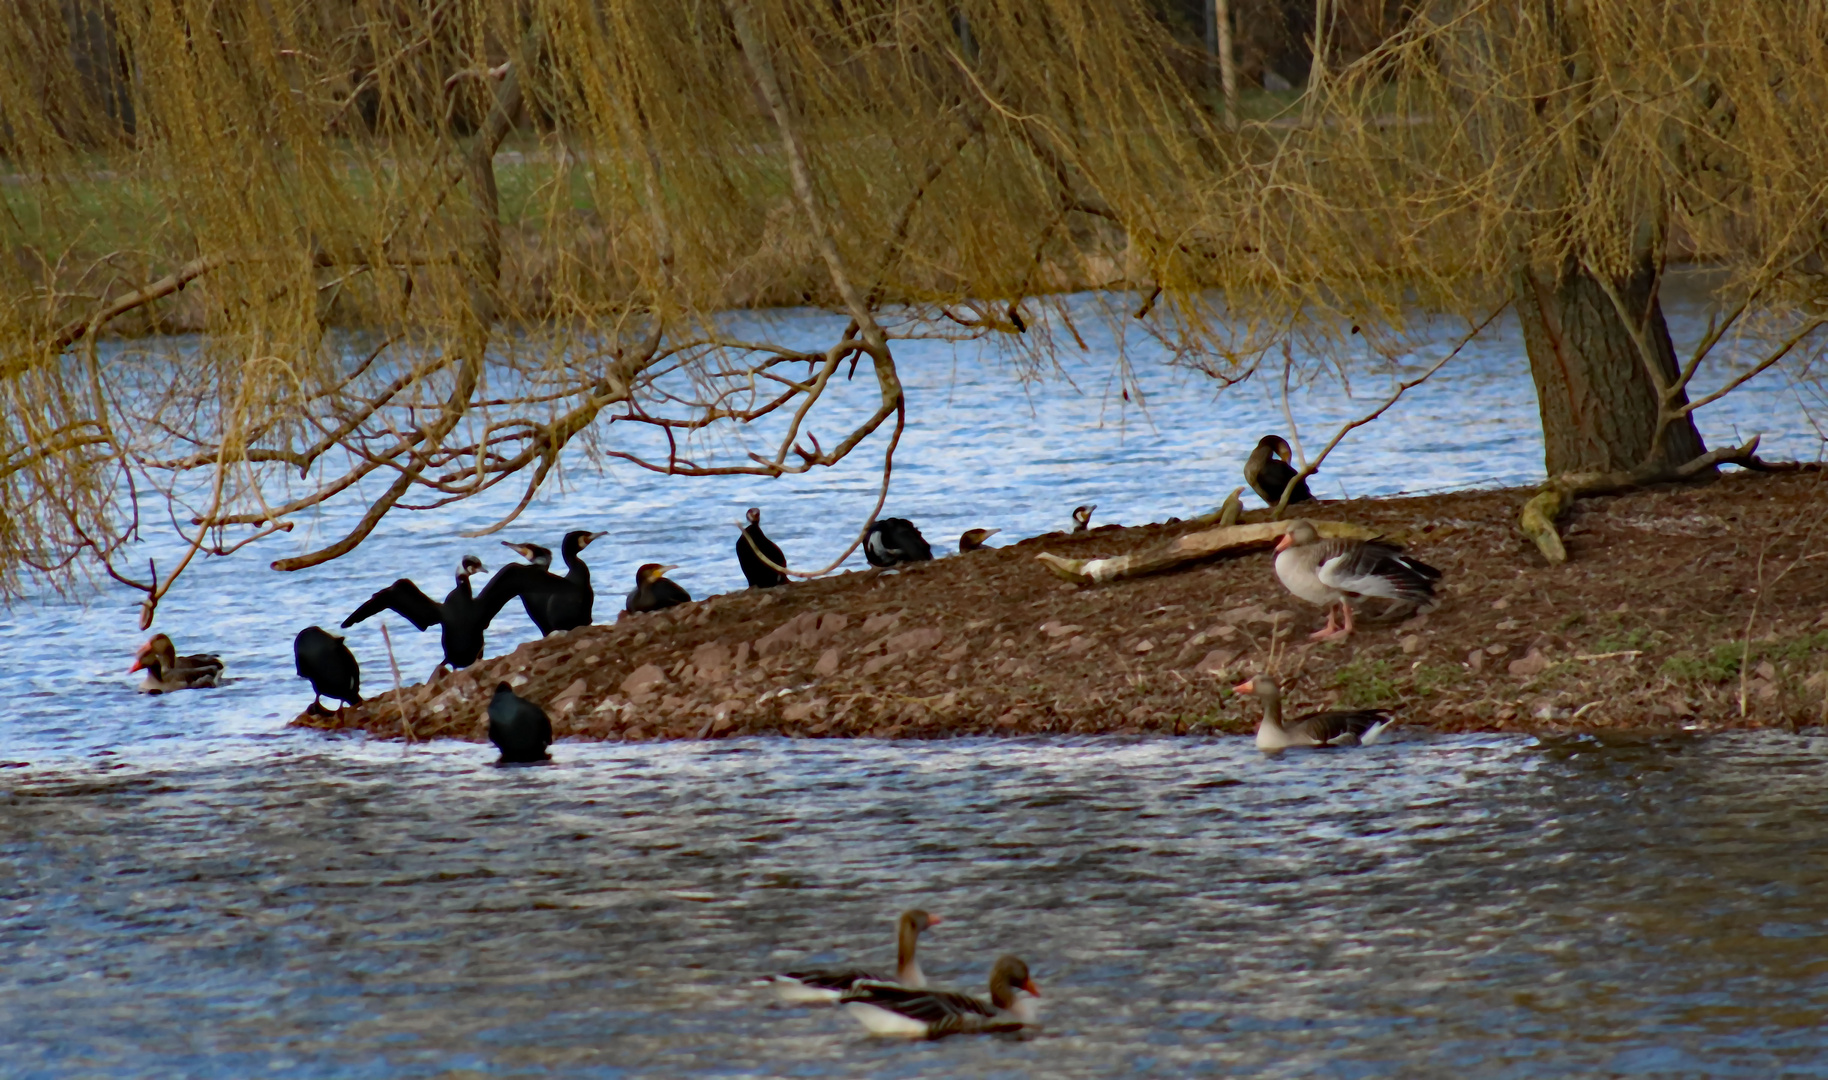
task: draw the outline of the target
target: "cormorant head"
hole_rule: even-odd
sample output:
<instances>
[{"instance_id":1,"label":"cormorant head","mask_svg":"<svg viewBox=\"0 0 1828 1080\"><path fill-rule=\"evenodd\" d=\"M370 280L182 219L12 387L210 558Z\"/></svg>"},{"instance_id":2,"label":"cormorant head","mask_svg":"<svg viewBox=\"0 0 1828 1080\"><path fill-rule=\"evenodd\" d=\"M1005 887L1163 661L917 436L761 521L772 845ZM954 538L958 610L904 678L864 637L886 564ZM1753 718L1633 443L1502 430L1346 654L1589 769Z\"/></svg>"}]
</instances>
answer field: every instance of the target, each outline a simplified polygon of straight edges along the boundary
<instances>
[{"instance_id":1,"label":"cormorant head","mask_svg":"<svg viewBox=\"0 0 1828 1080\"><path fill-rule=\"evenodd\" d=\"M1275 551L1279 553L1291 547L1308 545L1320 542L1318 532L1309 521L1298 519L1289 524L1288 528L1275 546Z\"/></svg>"},{"instance_id":2,"label":"cormorant head","mask_svg":"<svg viewBox=\"0 0 1828 1080\"><path fill-rule=\"evenodd\" d=\"M1267 447L1270 451L1286 463L1292 463L1293 451L1288 441L1280 435L1271 434L1263 437L1259 442L1259 448Z\"/></svg>"},{"instance_id":3,"label":"cormorant head","mask_svg":"<svg viewBox=\"0 0 1828 1080\"><path fill-rule=\"evenodd\" d=\"M1072 518L1075 524L1075 531L1085 531L1089 526L1089 521L1096 508L1095 503L1076 507L1072 512Z\"/></svg>"},{"instance_id":4,"label":"cormorant head","mask_svg":"<svg viewBox=\"0 0 1828 1080\"><path fill-rule=\"evenodd\" d=\"M1277 700L1280 695L1280 687L1272 676L1263 673L1233 687L1234 692L1242 696L1252 696L1264 701Z\"/></svg>"},{"instance_id":5,"label":"cormorant head","mask_svg":"<svg viewBox=\"0 0 1828 1080\"><path fill-rule=\"evenodd\" d=\"M458 578L467 578L474 574L486 572L486 568L479 557L473 554L467 554L462 557Z\"/></svg>"},{"instance_id":6,"label":"cormorant head","mask_svg":"<svg viewBox=\"0 0 1828 1080\"><path fill-rule=\"evenodd\" d=\"M498 698L504 695L512 697L514 696L511 685L505 681L499 681L494 691L494 696Z\"/></svg>"},{"instance_id":7,"label":"cormorant head","mask_svg":"<svg viewBox=\"0 0 1828 1080\"><path fill-rule=\"evenodd\" d=\"M761 522L761 512L759 508L754 507L748 508L745 515L748 527L759 527Z\"/></svg>"},{"instance_id":8,"label":"cormorant head","mask_svg":"<svg viewBox=\"0 0 1828 1080\"><path fill-rule=\"evenodd\" d=\"M961 553L977 550L983 547L989 537L999 532L1001 529L984 529L979 528L968 530L960 536L958 548Z\"/></svg>"},{"instance_id":9,"label":"cormorant head","mask_svg":"<svg viewBox=\"0 0 1828 1080\"><path fill-rule=\"evenodd\" d=\"M677 565L650 564L643 564L637 571L636 578L637 586L646 586L662 578L668 570L679 568Z\"/></svg>"},{"instance_id":10,"label":"cormorant head","mask_svg":"<svg viewBox=\"0 0 1828 1080\"><path fill-rule=\"evenodd\" d=\"M592 532L581 530L574 530L566 534L562 543L562 550L567 550L574 554L582 551L597 539L608 534L604 532Z\"/></svg>"},{"instance_id":11,"label":"cormorant head","mask_svg":"<svg viewBox=\"0 0 1828 1080\"><path fill-rule=\"evenodd\" d=\"M524 558L531 564L542 569L549 569L552 561L552 552L542 546L529 543L514 543L503 541L503 546L508 547Z\"/></svg>"}]
</instances>

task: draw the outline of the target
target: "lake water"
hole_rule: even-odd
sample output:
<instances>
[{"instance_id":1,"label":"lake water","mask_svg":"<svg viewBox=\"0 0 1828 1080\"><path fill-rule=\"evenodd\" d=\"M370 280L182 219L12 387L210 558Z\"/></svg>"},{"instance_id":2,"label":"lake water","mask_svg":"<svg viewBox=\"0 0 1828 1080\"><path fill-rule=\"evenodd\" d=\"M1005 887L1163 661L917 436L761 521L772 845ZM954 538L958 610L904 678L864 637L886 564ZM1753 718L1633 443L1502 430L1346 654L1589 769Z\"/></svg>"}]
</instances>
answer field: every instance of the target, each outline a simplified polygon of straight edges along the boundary
<instances>
[{"instance_id":1,"label":"lake water","mask_svg":"<svg viewBox=\"0 0 1828 1080\"><path fill-rule=\"evenodd\" d=\"M820 565L847 544L873 503L880 461L866 451L839 468L800 478L680 481L580 462L501 537L459 538L503 513L513 495L388 518L354 557L288 576L265 564L341 536L360 508L332 506L288 536L193 568L158 616L181 650L222 652L231 681L222 689L147 699L132 692L138 595L111 585L81 597L27 599L0 613L0 1048L6 1076L672 1076L1261 1075L1265 1076L1822 1075L1827 984L1823 739L1772 735L1609 745L1506 739L1418 740L1360 753L1261 758L1245 740L561 745L554 767L495 770L481 747L403 747L284 728L310 696L293 674L289 641L303 624L333 626L373 590L404 575L440 596L464 551L499 565L501 538L547 543L571 527L609 530L589 552L606 621L640 562L682 563L674 576L699 596L739 587L732 523L752 504L797 566ZM1095 522L1143 522L1205 511L1241 482L1239 464L1262 433L1287 428L1273 379L1224 391L1132 344L1122 379L1114 343L1089 316L1079 322L1092 350L1021 394L996 357L906 342L898 350L912 410L885 513L914 519L941 549L969 526L1002 527L1004 540L1063 527L1074 504L1097 503ZM1541 476L1541 443L1515 328L1507 328L1340 447L1314 485L1321 497L1525 483ZM977 989L998 951L1027 955L1047 995L1043 1038L909 1047L867 1043L841 1014L773 1008L746 980L801 961L888 960L894 912L916 902L948 917L924 942L933 981ZM1699 415L1710 444L1763 431L1769 456L1819 456L1800 390L1774 372ZM1296 391L1292 404L1310 450L1383 393L1376 375L1359 374L1354 401L1329 382ZM409 682L432 669L439 644L393 619L394 643ZM348 632L371 691L389 684L377 619ZM773 329L813 344L838 329L818 316L784 313ZM491 628L491 654L534 636L517 607ZM859 380L833 404L855 412L872 392ZM1677 338L1697 333L1699 310L1675 309Z\"/></svg>"}]
</instances>

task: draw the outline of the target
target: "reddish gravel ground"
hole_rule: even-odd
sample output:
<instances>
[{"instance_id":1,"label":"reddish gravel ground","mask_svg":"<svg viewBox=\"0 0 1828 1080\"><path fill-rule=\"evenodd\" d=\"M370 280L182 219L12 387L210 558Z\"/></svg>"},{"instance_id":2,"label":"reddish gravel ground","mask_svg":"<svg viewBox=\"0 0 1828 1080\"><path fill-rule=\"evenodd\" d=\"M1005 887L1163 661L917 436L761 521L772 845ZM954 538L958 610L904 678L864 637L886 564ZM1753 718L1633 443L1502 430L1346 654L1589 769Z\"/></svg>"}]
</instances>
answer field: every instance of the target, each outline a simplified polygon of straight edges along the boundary
<instances>
[{"instance_id":1,"label":"reddish gravel ground","mask_svg":"<svg viewBox=\"0 0 1828 1080\"><path fill-rule=\"evenodd\" d=\"M501 679L549 710L559 737L629 740L775 734L802 737L942 737L968 734L1249 732L1260 714L1228 687L1274 664L1294 710L1331 703L1392 707L1403 725L1445 732L1793 726L1828 722L1828 473L1732 474L1711 482L1581 501L1566 527L1571 563L1549 567L1514 526L1527 489L1325 503L1308 516L1373 527L1444 572L1443 604L1433 613L1398 624L1363 621L1353 638L1313 645L1306 638L1323 617L1279 587L1267 549L1149 578L1081 588L1051 577L1034 556L1044 550L1075 558L1125 554L1195 529L1178 523L1052 535L889 573L856 572L768 591L751 590L549 637L435 682L392 692L330 718L299 717L301 726L363 729L380 738L484 740L488 695ZM613 612L621 597L603 596L597 610Z\"/></svg>"}]
</instances>

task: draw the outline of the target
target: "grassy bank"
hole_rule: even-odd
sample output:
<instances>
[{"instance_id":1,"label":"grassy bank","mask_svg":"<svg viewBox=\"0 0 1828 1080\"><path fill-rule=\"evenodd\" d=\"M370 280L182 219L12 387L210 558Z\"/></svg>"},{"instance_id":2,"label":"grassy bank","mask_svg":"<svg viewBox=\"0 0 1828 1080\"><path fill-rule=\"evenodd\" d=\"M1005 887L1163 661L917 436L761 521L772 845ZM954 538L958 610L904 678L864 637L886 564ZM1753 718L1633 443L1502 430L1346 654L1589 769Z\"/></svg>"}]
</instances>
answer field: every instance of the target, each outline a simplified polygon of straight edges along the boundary
<instances>
[{"instance_id":1,"label":"grassy bank","mask_svg":"<svg viewBox=\"0 0 1828 1080\"><path fill-rule=\"evenodd\" d=\"M1392 707L1409 729L1445 732L1681 727L1715 729L1822 723L1828 700L1828 481L1822 474L1749 475L1582 501L1567 532L1573 562L1550 568L1514 527L1523 489L1328 503L1310 516L1377 528L1445 572L1444 603L1433 613L1399 624L1365 622L1345 641L1308 643L1322 616L1281 589L1266 551L1169 574L1084 588L1048 576L1034 554L1113 555L1156 544L1195 527L1176 523L1044 537L888 574L854 573L765 592L747 591L547 638L399 696L390 691L331 720L300 717L300 725L363 729L378 737L483 739L488 692L503 678L550 711L560 737L633 740L747 735L925 737L994 733L1247 733L1259 714L1228 691L1233 681L1275 662L1297 710L1332 703ZM612 617L620 597L599 597L599 617Z\"/></svg>"}]
</instances>

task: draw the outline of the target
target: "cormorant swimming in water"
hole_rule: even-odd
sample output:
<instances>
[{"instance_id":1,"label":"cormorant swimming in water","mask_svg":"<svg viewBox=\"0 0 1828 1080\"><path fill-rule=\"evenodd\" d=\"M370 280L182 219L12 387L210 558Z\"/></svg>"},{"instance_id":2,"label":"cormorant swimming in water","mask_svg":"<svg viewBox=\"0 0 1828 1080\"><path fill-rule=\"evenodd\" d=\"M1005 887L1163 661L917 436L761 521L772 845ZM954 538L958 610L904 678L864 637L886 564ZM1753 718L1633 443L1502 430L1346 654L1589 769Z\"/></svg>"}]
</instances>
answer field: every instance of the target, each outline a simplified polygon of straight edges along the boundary
<instances>
[{"instance_id":1,"label":"cormorant swimming in water","mask_svg":"<svg viewBox=\"0 0 1828 1080\"><path fill-rule=\"evenodd\" d=\"M636 576L636 589L627 594L626 610L630 612L644 612L655 611L690 602L692 598L683 587L664 577L665 572L678 566L649 563L639 567Z\"/></svg>"},{"instance_id":2,"label":"cormorant swimming in water","mask_svg":"<svg viewBox=\"0 0 1828 1080\"><path fill-rule=\"evenodd\" d=\"M1095 504L1077 506L1072 512L1072 518L1074 525L1072 533L1088 532L1090 518L1096 508Z\"/></svg>"},{"instance_id":3,"label":"cormorant swimming in water","mask_svg":"<svg viewBox=\"0 0 1828 1080\"><path fill-rule=\"evenodd\" d=\"M305 710L308 715L324 716L330 714L321 704L321 696L329 696L352 705L359 705L363 702L359 690L360 673L357 661L342 639L316 626L309 626L299 632L294 641L295 666L298 677L309 680L314 690L314 702Z\"/></svg>"},{"instance_id":4,"label":"cormorant swimming in water","mask_svg":"<svg viewBox=\"0 0 1828 1080\"><path fill-rule=\"evenodd\" d=\"M960 537L958 544L959 553L963 553L982 549L989 537L1001 531L1000 529L990 529L974 528L963 533Z\"/></svg>"},{"instance_id":5,"label":"cormorant swimming in water","mask_svg":"<svg viewBox=\"0 0 1828 1080\"><path fill-rule=\"evenodd\" d=\"M1289 443L1279 435L1266 435L1259 442L1244 465L1244 477L1253 490L1273 508L1281 498L1285 487L1299 474L1292 466L1292 449ZM1289 505L1314 499L1303 477L1288 498Z\"/></svg>"},{"instance_id":6,"label":"cormorant swimming in water","mask_svg":"<svg viewBox=\"0 0 1828 1080\"><path fill-rule=\"evenodd\" d=\"M456 575L456 586L441 603L433 601L408 579L400 579L374 594L340 624L347 628L384 610L392 610L423 631L436 624L442 626L443 663L454 669L465 668L481 659L484 649L484 633L496 610L485 611L483 604L472 593L470 577L486 570L478 556L464 555Z\"/></svg>"},{"instance_id":7,"label":"cormorant swimming in water","mask_svg":"<svg viewBox=\"0 0 1828 1080\"><path fill-rule=\"evenodd\" d=\"M909 520L900 518L885 518L874 521L867 531L864 542L864 554L870 565L884 568L906 563L928 561L932 559L931 548L919 531Z\"/></svg>"},{"instance_id":8,"label":"cormorant swimming in water","mask_svg":"<svg viewBox=\"0 0 1828 1080\"><path fill-rule=\"evenodd\" d=\"M217 654L198 654L180 657L176 653L174 644L167 635L159 633L138 648L130 672L143 670L147 672L138 689L143 693L158 694L184 689L216 687L225 665Z\"/></svg>"},{"instance_id":9,"label":"cormorant swimming in water","mask_svg":"<svg viewBox=\"0 0 1828 1080\"><path fill-rule=\"evenodd\" d=\"M539 706L516 695L508 682L498 682L487 710L489 721L488 731L490 740L500 751L500 763L529 763L549 760L548 748L552 740L552 730L549 717Z\"/></svg>"},{"instance_id":10,"label":"cormorant swimming in water","mask_svg":"<svg viewBox=\"0 0 1828 1080\"><path fill-rule=\"evenodd\" d=\"M561 545L561 555L569 571L563 578L549 572L551 552L537 545L502 542L530 561L526 564L505 566L485 587L478 605L491 617L510 599L519 595L528 616L543 635L591 624L594 597L588 568L578 556L581 551L606 533L576 530L566 533Z\"/></svg>"},{"instance_id":11,"label":"cormorant swimming in water","mask_svg":"<svg viewBox=\"0 0 1828 1080\"><path fill-rule=\"evenodd\" d=\"M757 508L749 508L746 513L747 524L743 528L735 547L739 564L750 586L754 588L767 588L787 583L787 575L774 567L787 567L785 556L777 545L764 535L761 526L761 511Z\"/></svg>"}]
</instances>

